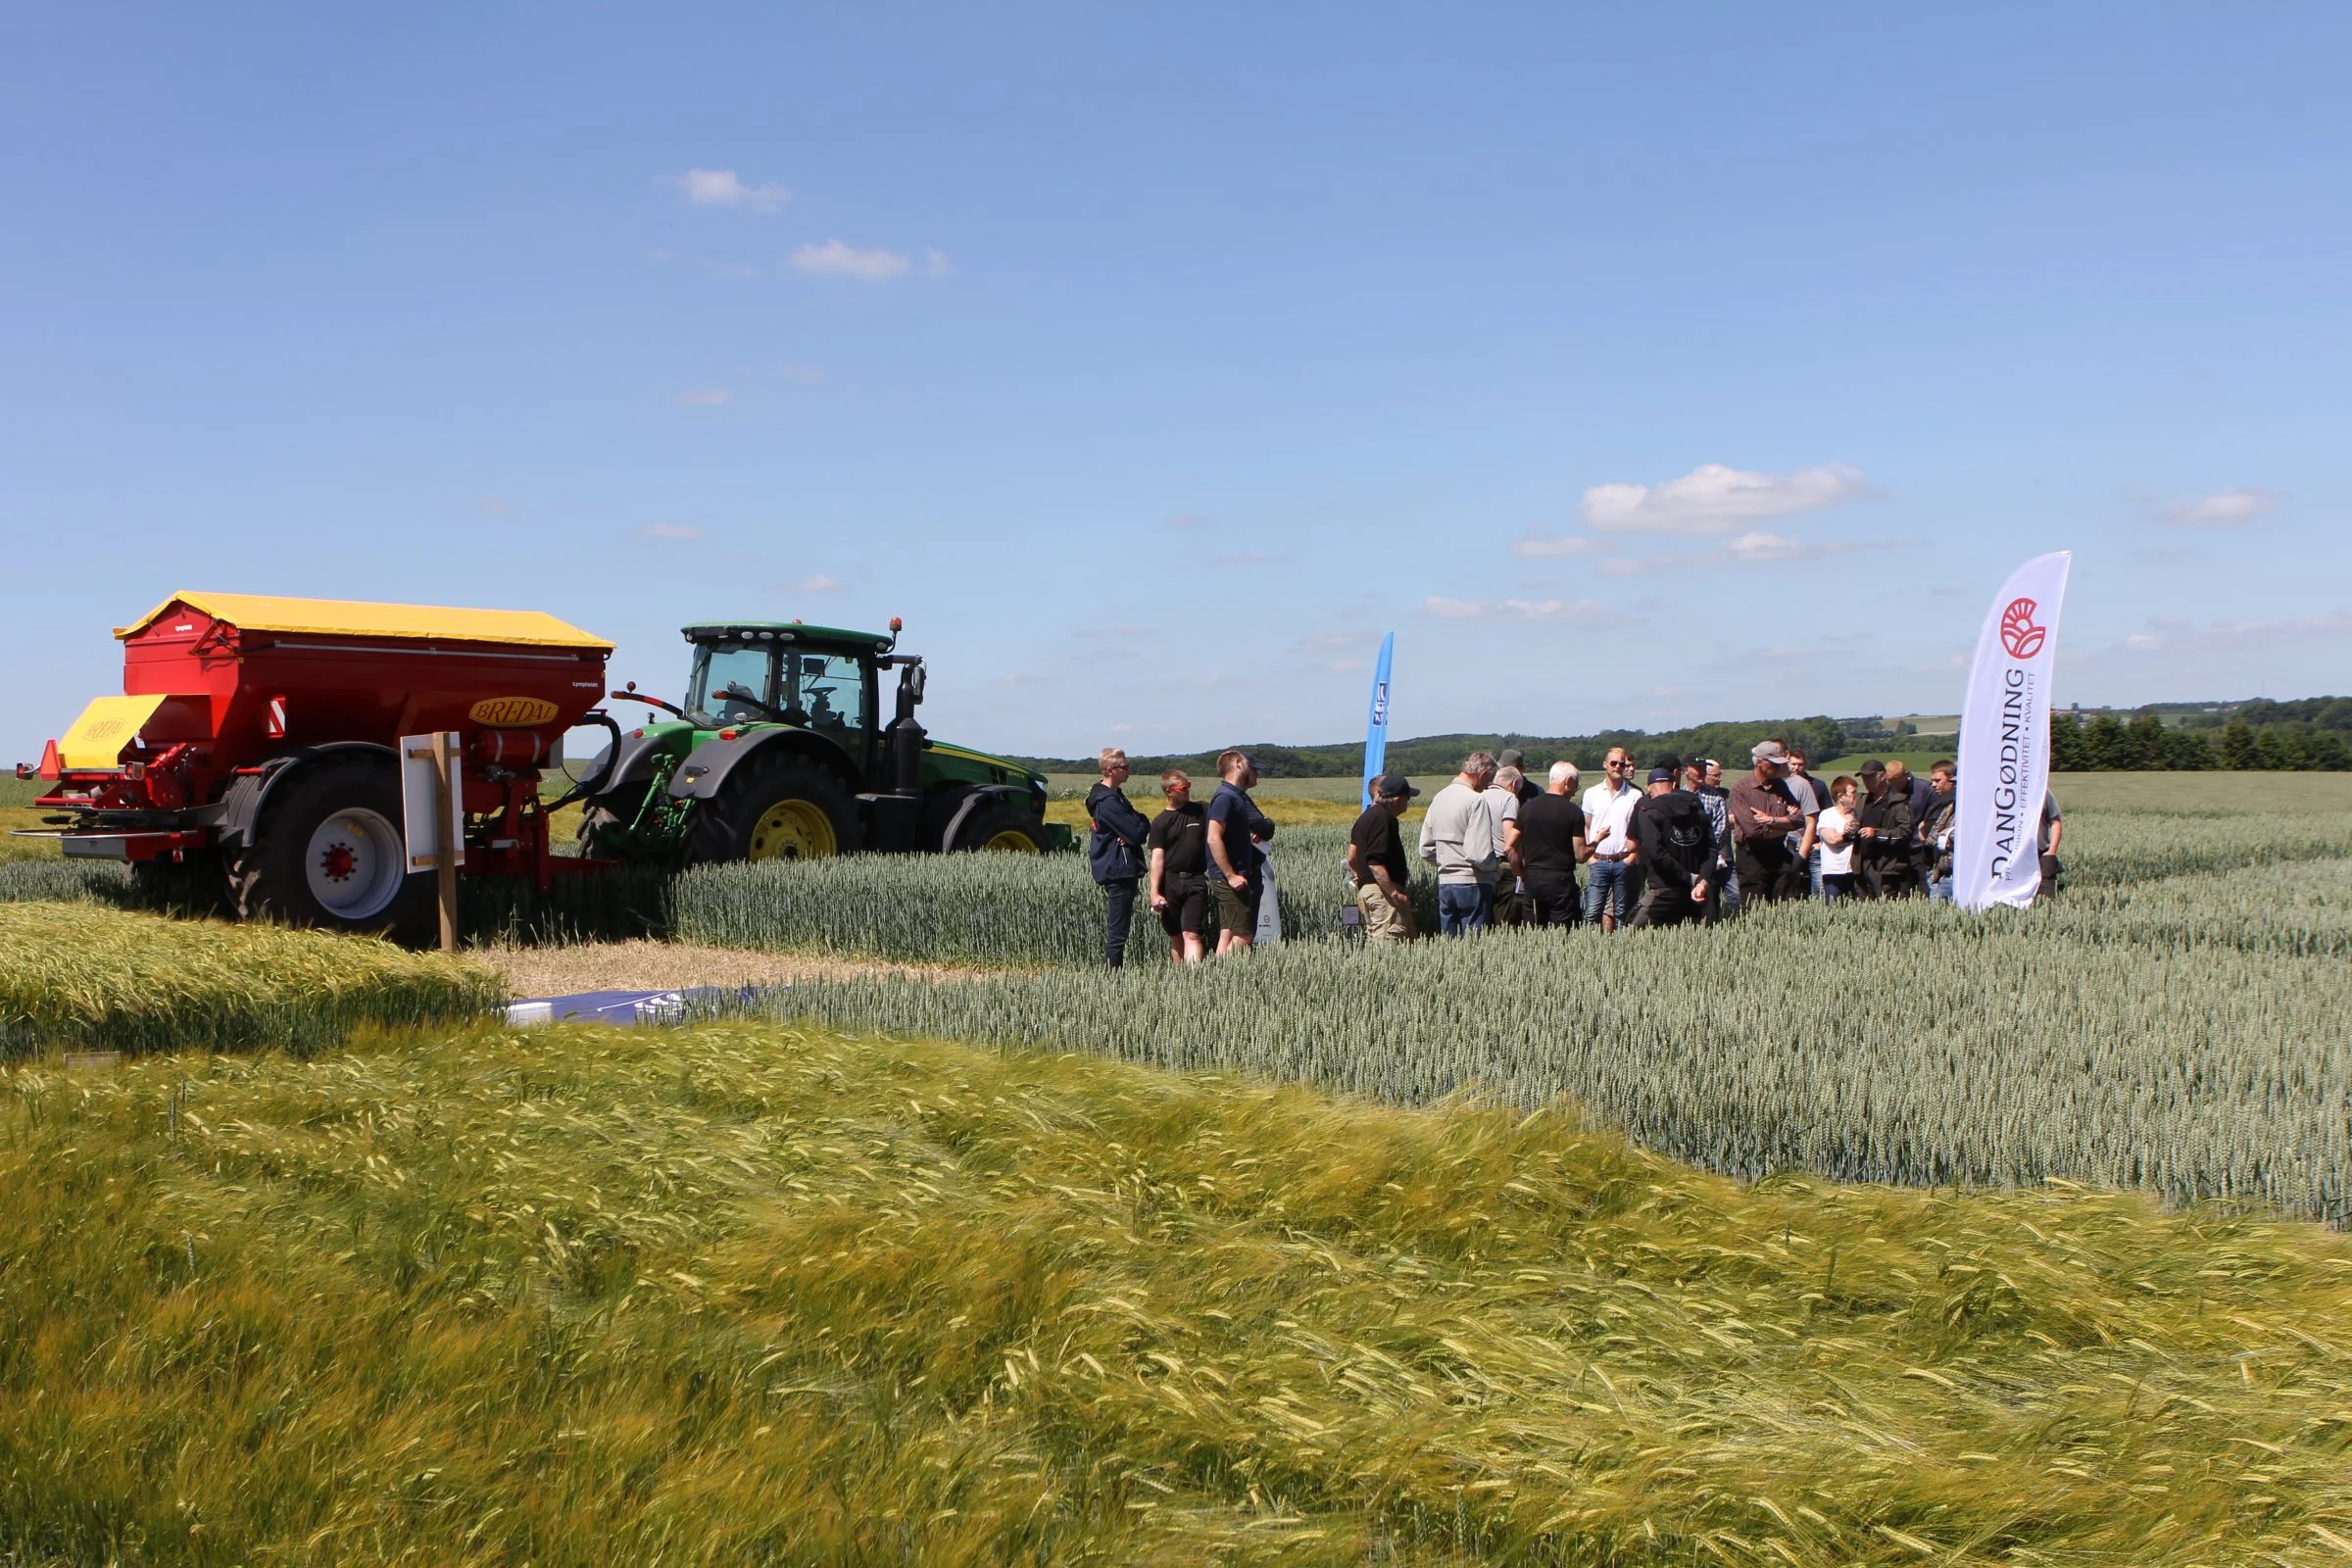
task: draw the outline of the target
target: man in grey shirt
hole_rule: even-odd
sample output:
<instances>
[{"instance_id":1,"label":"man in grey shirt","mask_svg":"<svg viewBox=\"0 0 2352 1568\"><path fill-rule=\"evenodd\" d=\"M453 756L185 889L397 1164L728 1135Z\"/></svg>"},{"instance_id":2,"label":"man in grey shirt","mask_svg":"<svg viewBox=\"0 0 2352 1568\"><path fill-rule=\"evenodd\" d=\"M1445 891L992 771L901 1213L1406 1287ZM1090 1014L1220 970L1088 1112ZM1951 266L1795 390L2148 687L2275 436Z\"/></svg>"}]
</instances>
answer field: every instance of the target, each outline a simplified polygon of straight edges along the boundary
<instances>
[{"instance_id":1,"label":"man in grey shirt","mask_svg":"<svg viewBox=\"0 0 2352 1568\"><path fill-rule=\"evenodd\" d=\"M1493 806L1486 794L1497 770L1494 756L1482 750L1470 755L1456 778L1431 798L1418 839L1421 858L1438 868L1440 930L1448 937L1485 929L1491 924L1494 870L1501 856L1500 834Z\"/></svg>"}]
</instances>

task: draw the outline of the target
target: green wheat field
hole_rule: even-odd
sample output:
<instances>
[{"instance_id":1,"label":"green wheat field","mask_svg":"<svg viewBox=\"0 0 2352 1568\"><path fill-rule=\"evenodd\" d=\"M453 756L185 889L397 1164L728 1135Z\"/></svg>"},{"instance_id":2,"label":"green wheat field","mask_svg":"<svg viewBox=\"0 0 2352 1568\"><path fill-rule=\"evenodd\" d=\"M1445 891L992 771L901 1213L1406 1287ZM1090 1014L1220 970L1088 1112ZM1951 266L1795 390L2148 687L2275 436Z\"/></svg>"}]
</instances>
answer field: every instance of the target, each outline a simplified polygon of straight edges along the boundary
<instances>
[{"instance_id":1,"label":"green wheat field","mask_svg":"<svg viewBox=\"0 0 2352 1568\"><path fill-rule=\"evenodd\" d=\"M1087 968L1097 903L1080 864L1004 856L713 870L510 925L590 938L620 922L699 941L924 958L925 979L807 982L675 1030L509 1029L489 969L358 941L142 913L128 885L78 865L0 866L0 1563L2319 1564L2352 1559L2352 1243L2342 1235L2352 1135L2352 778L2067 778L2069 890L2031 914L1971 918L1920 906L1774 911L1714 932L1519 934L1387 954L1352 949L1330 923L1342 828L1286 823L1276 860L1299 941L1204 970Z\"/></svg>"}]
</instances>

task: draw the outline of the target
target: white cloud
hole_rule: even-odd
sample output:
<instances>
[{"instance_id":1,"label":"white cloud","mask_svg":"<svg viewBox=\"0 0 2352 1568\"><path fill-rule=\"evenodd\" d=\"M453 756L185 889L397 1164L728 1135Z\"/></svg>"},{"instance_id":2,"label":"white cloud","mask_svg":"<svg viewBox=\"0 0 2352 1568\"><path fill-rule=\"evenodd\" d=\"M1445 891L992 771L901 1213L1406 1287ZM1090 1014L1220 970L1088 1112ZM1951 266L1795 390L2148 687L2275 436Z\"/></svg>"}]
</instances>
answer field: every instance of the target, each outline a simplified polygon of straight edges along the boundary
<instances>
[{"instance_id":1,"label":"white cloud","mask_svg":"<svg viewBox=\"0 0 2352 1568\"><path fill-rule=\"evenodd\" d=\"M2271 514L2278 510L2280 499L2276 492L2260 487L2240 487L2167 506L2160 514L2160 519L2167 524L2189 527L2230 528L2241 526L2260 516Z\"/></svg>"},{"instance_id":2,"label":"white cloud","mask_svg":"<svg viewBox=\"0 0 2352 1568\"><path fill-rule=\"evenodd\" d=\"M1835 547L1825 546L1807 547L1786 537L1763 530L1751 530L1727 541L1723 553L1740 562L1784 561L1811 554L1823 553Z\"/></svg>"},{"instance_id":3,"label":"white cloud","mask_svg":"<svg viewBox=\"0 0 2352 1568\"><path fill-rule=\"evenodd\" d=\"M2121 647L2131 653L2227 652L2255 646L2321 641L2352 636L2352 605L2327 612L2289 619L2244 622L2219 621L2200 627L2182 618L2168 618L2151 621L2149 631L2129 635Z\"/></svg>"},{"instance_id":4,"label":"white cloud","mask_svg":"<svg viewBox=\"0 0 2352 1568\"><path fill-rule=\"evenodd\" d=\"M858 249L835 238L820 246L810 243L804 244L791 253L789 260L792 266L810 274L853 277L867 282L885 281L906 274L911 266L908 257L883 249Z\"/></svg>"},{"instance_id":5,"label":"white cloud","mask_svg":"<svg viewBox=\"0 0 2352 1568\"><path fill-rule=\"evenodd\" d=\"M725 388L706 388L691 390L677 394L675 401L682 405L697 407L710 407L723 406L731 400L731 391Z\"/></svg>"},{"instance_id":6,"label":"white cloud","mask_svg":"<svg viewBox=\"0 0 2352 1568\"><path fill-rule=\"evenodd\" d=\"M816 574L805 578L771 585L771 591L804 594L826 593L840 590L844 585L837 579L826 574Z\"/></svg>"},{"instance_id":7,"label":"white cloud","mask_svg":"<svg viewBox=\"0 0 2352 1568\"><path fill-rule=\"evenodd\" d=\"M745 184L733 170L694 169L672 179L692 205L738 208L755 212L773 213L789 199L791 192L777 183Z\"/></svg>"},{"instance_id":8,"label":"white cloud","mask_svg":"<svg viewBox=\"0 0 2352 1568\"><path fill-rule=\"evenodd\" d=\"M698 540L704 537L703 530L689 525L657 520L640 530L641 536L656 539L686 541Z\"/></svg>"},{"instance_id":9,"label":"white cloud","mask_svg":"<svg viewBox=\"0 0 2352 1568\"><path fill-rule=\"evenodd\" d=\"M1513 556L1532 559L1559 558L1603 553L1616 548L1615 542L1583 536L1548 537L1533 535L1511 541L1509 549Z\"/></svg>"},{"instance_id":10,"label":"white cloud","mask_svg":"<svg viewBox=\"0 0 2352 1568\"><path fill-rule=\"evenodd\" d=\"M1599 570L1610 575L1623 576L1731 564L1768 564L1822 559L1877 546L1851 542L1828 542L1807 544L1765 530L1748 530L1710 550L1690 554L1613 559L1599 564Z\"/></svg>"},{"instance_id":11,"label":"white cloud","mask_svg":"<svg viewBox=\"0 0 2352 1568\"><path fill-rule=\"evenodd\" d=\"M1425 599L1423 612L1442 618L1454 619L1591 622L1611 618L1604 607L1590 599L1563 601L1555 598L1539 601L1515 598L1495 602L1452 599L1434 596Z\"/></svg>"},{"instance_id":12,"label":"white cloud","mask_svg":"<svg viewBox=\"0 0 2352 1568\"><path fill-rule=\"evenodd\" d=\"M934 277L950 275L954 270L950 260L940 249L927 247L925 271Z\"/></svg>"},{"instance_id":13,"label":"white cloud","mask_svg":"<svg viewBox=\"0 0 2352 1568\"><path fill-rule=\"evenodd\" d=\"M1871 492L1862 471L1837 463L1773 475L1710 463L1655 487L1622 481L1592 486L1584 492L1582 512L1587 524L1601 531L1692 534L1730 532L1752 522L1829 508Z\"/></svg>"}]
</instances>

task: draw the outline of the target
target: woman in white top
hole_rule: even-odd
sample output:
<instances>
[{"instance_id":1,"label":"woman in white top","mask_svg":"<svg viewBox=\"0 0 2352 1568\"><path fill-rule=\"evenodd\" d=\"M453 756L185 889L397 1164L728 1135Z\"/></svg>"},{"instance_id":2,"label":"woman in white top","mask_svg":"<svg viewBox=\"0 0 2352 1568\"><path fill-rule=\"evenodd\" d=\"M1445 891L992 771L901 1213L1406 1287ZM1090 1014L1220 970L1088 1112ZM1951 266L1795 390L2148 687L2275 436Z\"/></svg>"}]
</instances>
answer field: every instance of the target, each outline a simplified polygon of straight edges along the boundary
<instances>
[{"instance_id":1,"label":"woman in white top","mask_svg":"<svg viewBox=\"0 0 2352 1568\"><path fill-rule=\"evenodd\" d=\"M1820 813L1818 820L1818 840L1822 851L1821 875L1824 902L1831 904L1853 896L1856 879L1853 862L1858 823L1855 779L1841 775L1833 780L1830 788L1834 804Z\"/></svg>"}]
</instances>

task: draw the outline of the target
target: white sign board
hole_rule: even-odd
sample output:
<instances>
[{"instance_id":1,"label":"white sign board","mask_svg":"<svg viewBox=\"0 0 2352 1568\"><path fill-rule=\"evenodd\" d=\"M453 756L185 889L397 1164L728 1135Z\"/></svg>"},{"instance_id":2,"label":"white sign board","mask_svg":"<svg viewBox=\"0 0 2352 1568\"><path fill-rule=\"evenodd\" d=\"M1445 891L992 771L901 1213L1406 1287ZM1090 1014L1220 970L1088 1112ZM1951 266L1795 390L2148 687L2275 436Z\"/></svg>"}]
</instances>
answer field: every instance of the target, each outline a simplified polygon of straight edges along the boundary
<instances>
[{"instance_id":1,"label":"white sign board","mask_svg":"<svg viewBox=\"0 0 2352 1568\"><path fill-rule=\"evenodd\" d=\"M460 734L451 731L445 737L448 760L448 810L445 820L441 808L442 787L432 734L405 736L400 740L403 824L408 871L412 874L437 867L444 845L456 848L455 864L464 864L464 823Z\"/></svg>"}]
</instances>

